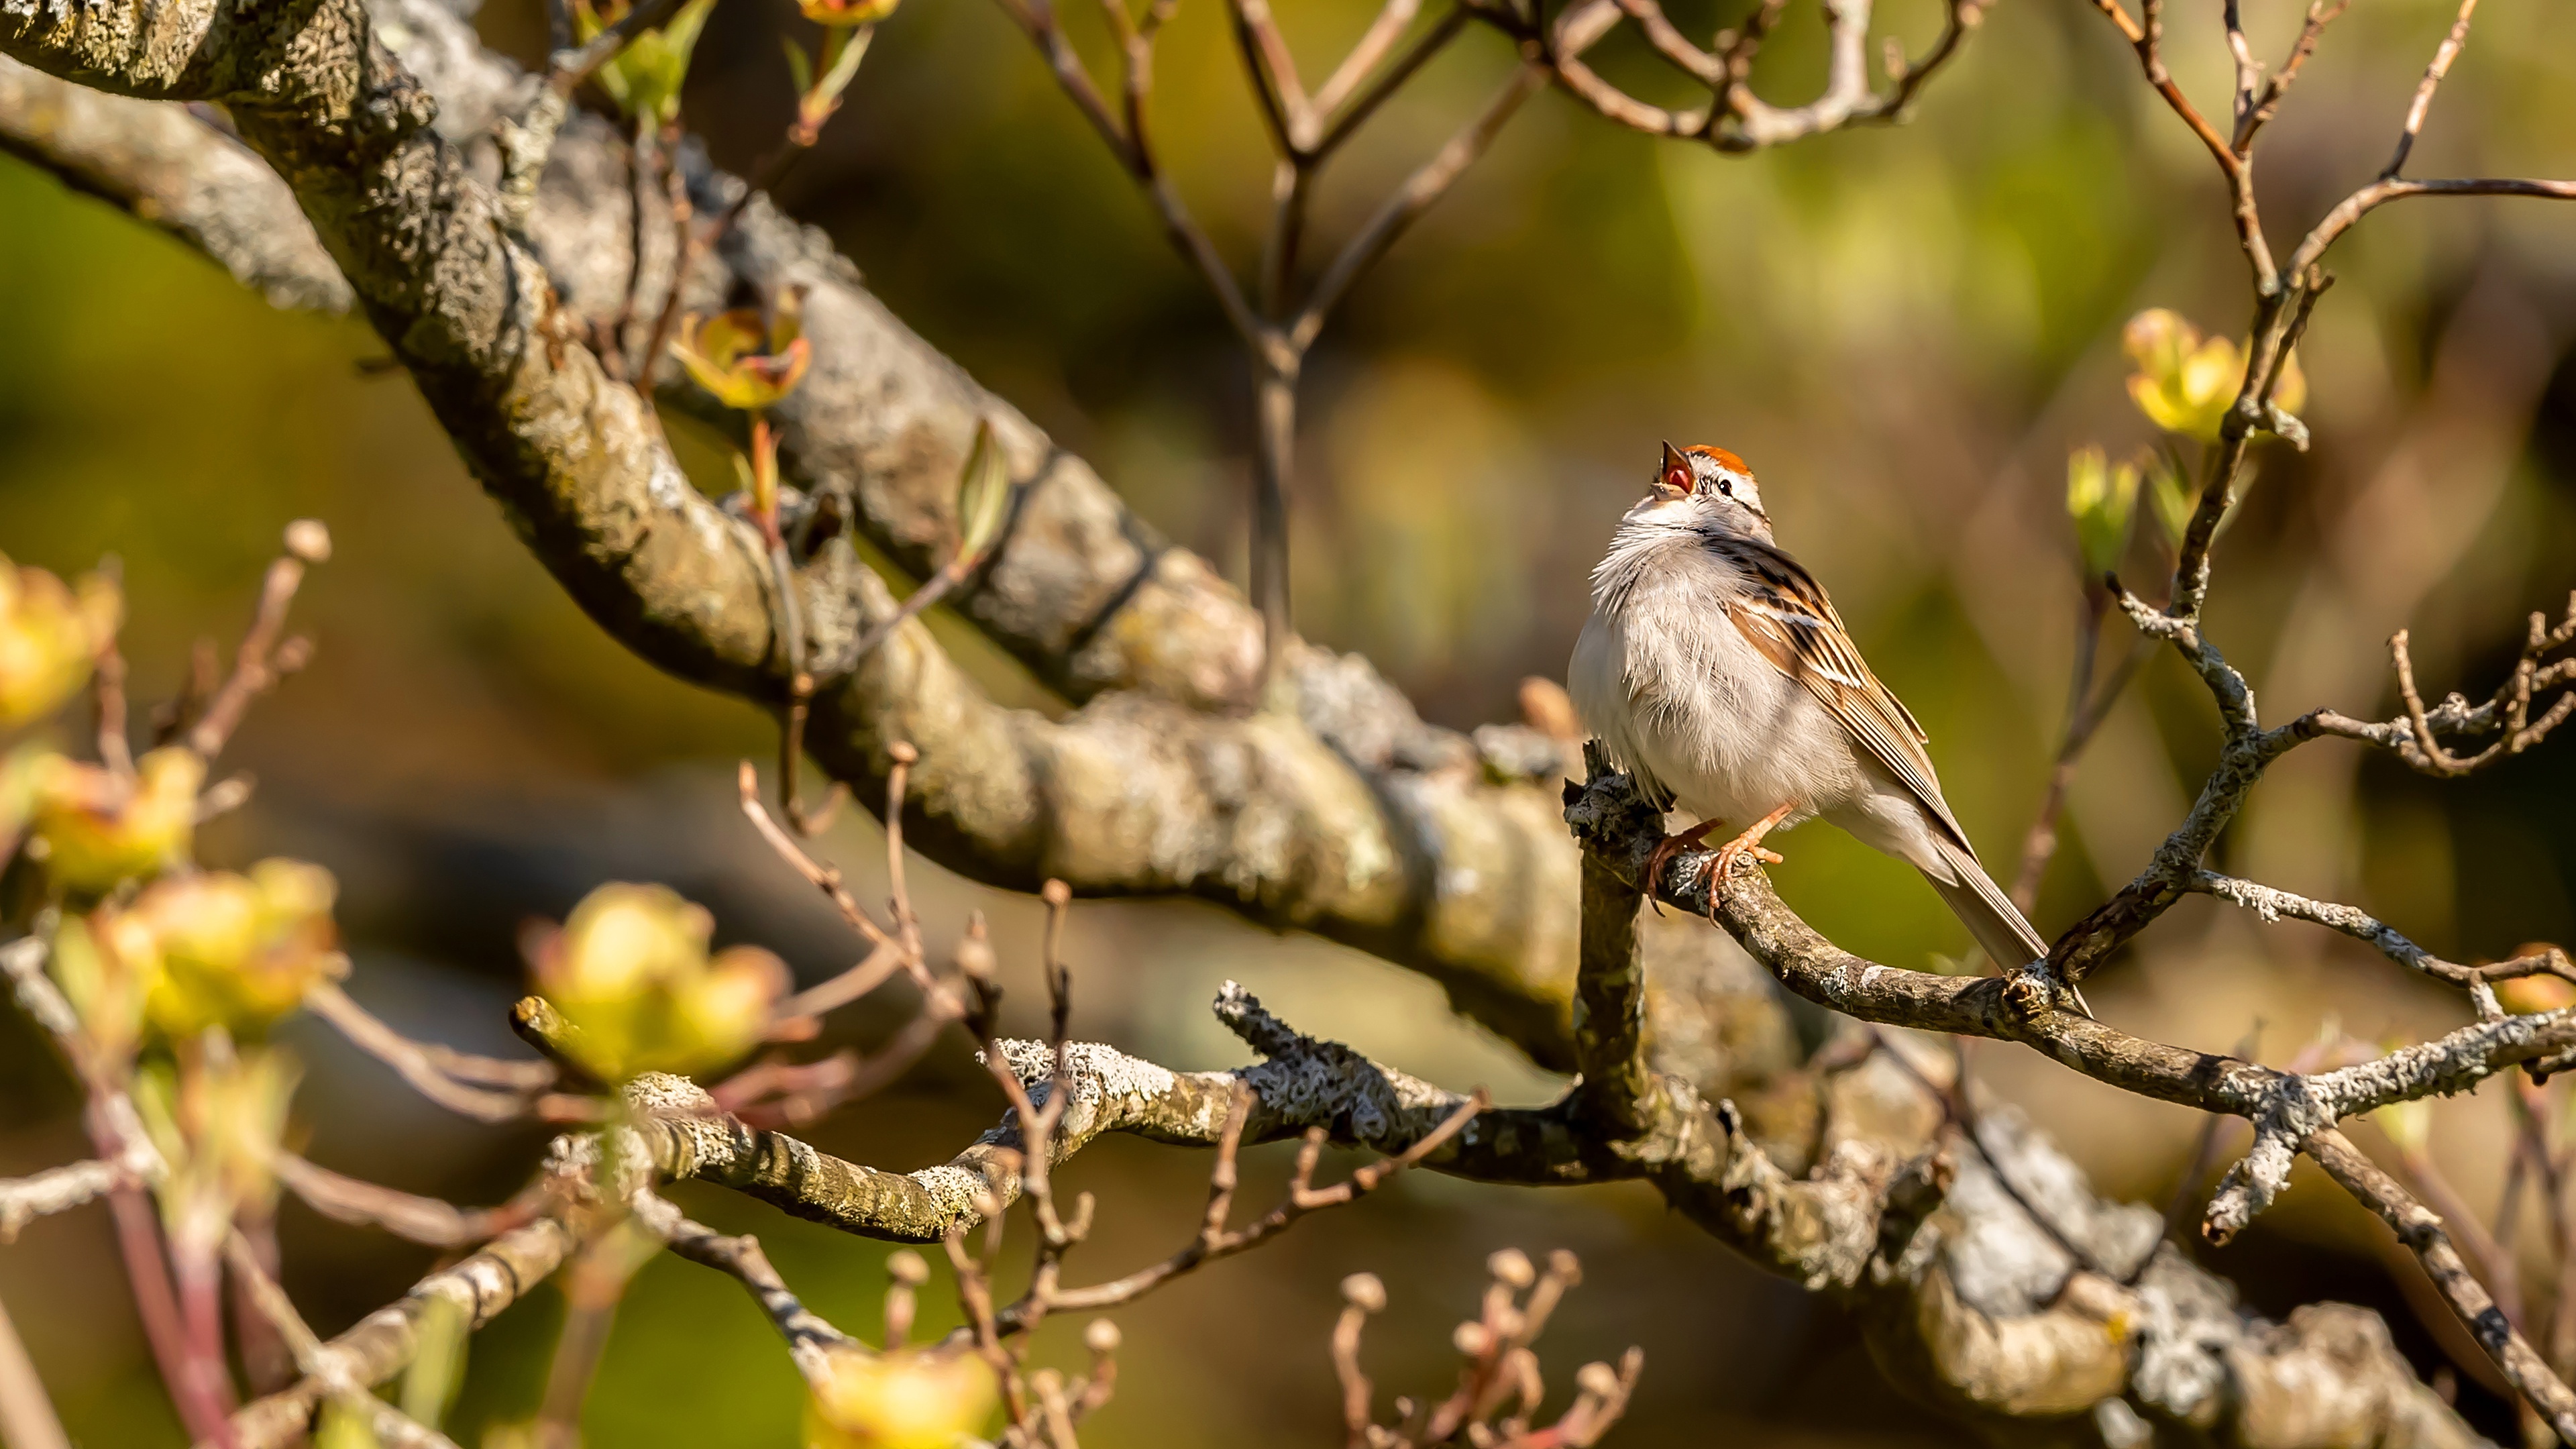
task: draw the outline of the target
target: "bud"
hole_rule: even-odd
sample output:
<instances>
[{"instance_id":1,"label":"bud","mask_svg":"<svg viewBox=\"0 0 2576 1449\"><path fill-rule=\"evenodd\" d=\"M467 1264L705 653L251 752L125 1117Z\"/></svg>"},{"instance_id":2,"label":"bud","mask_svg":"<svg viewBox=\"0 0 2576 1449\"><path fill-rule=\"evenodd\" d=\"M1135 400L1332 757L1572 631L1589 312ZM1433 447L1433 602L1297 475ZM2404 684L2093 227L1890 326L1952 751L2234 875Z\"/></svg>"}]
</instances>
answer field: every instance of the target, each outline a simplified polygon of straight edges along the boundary
<instances>
[{"instance_id":1,"label":"bud","mask_svg":"<svg viewBox=\"0 0 2576 1449\"><path fill-rule=\"evenodd\" d=\"M191 848L197 797L205 776L205 761L192 751L176 746L152 751L138 761L134 780L122 779L103 768L52 755L35 763L30 785L34 837L42 843L46 874L67 891L100 896L127 879L152 875L186 862Z\"/></svg>"},{"instance_id":2,"label":"bud","mask_svg":"<svg viewBox=\"0 0 2576 1449\"><path fill-rule=\"evenodd\" d=\"M799 9L808 20L828 28L843 28L876 23L888 18L897 8L898 0L798 0Z\"/></svg>"},{"instance_id":3,"label":"bud","mask_svg":"<svg viewBox=\"0 0 2576 1449\"><path fill-rule=\"evenodd\" d=\"M285 859L268 859L254 865L247 876L220 871L167 878L146 889L122 915L141 922L157 944L162 970L147 1004L153 1026L173 1038L186 1038L218 1024L234 1032L254 1032L295 1011L312 985L336 972L341 960L332 914L337 882L322 867Z\"/></svg>"},{"instance_id":4,"label":"bud","mask_svg":"<svg viewBox=\"0 0 2576 1449\"><path fill-rule=\"evenodd\" d=\"M2087 577L2097 579L2117 566L2128 539L2138 497L2140 474L2133 462L2110 466L2101 448L2088 445L2069 454L2066 510L2073 521Z\"/></svg>"},{"instance_id":5,"label":"bud","mask_svg":"<svg viewBox=\"0 0 2576 1449\"><path fill-rule=\"evenodd\" d=\"M956 945L954 959L960 973L973 982L988 984L994 980L997 968L997 957L990 943L986 924L980 911L971 913L966 929Z\"/></svg>"},{"instance_id":6,"label":"bud","mask_svg":"<svg viewBox=\"0 0 2576 1449\"><path fill-rule=\"evenodd\" d=\"M928 1282L929 1270L927 1263L919 1253L909 1249L898 1249L888 1254L885 1265L891 1280L908 1287L917 1288Z\"/></svg>"},{"instance_id":7,"label":"bud","mask_svg":"<svg viewBox=\"0 0 2576 1449\"><path fill-rule=\"evenodd\" d=\"M666 25L633 36L622 50L594 74L600 87L627 115L665 125L677 118L682 88L697 40L715 0L689 0ZM603 0L595 6L588 0L572 0L574 25L578 39L586 43L627 17L633 7L628 0Z\"/></svg>"},{"instance_id":8,"label":"bud","mask_svg":"<svg viewBox=\"0 0 2576 1449\"><path fill-rule=\"evenodd\" d=\"M158 1191L172 1241L210 1257L218 1248L234 1220L245 1211L264 1212L274 1203L276 1188L273 1166L286 1125L287 1109L301 1071L282 1049L208 1050L178 1070L157 1062L136 1075L134 1098L138 1113L171 1170Z\"/></svg>"},{"instance_id":9,"label":"bud","mask_svg":"<svg viewBox=\"0 0 2576 1449\"><path fill-rule=\"evenodd\" d=\"M1493 1335L1483 1323L1475 1319L1459 1323L1453 1332L1453 1345L1461 1355L1472 1358L1484 1355L1493 1345Z\"/></svg>"},{"instance_id":10,"label":"bud","mask_svg":"<svg viewBox=\"0 0 2576 1449\"><path fill-rule=\"evenodd\" d=\"M289 555L308 565L319 565L327 562L331 555L332 543L327 525L317 519L306 518L291 521L283 533L283 546Z\"/></svg>"},{"instance_id":11,"label":"bud","mask_svg":"<svg viewBox=\"0 0 2576 1449\"><path fill-rule=\"evenodd\" d=\"M2166 460L2159 458L2152 462L2148 471L2148 496L2159 525L2169 541L2178 544L2185 537L2190 520L2198 505L2198 499L2193 489Z\"/></svg>"},{"instance_id":12,"label":"bud","mask_svg":"<svg viewBox=\"0 0 2576 1449\"><path fill-rule=\"evenodd\" d=\"M708 317L690 316L669 349L697 383L727 407L747 412L772 407L797 387L810 364L811 344L801 333L800 299L794 288L782 293L772 316L766 319L758 308L740 308Z\"/></svg>"},{"instance_id":13,"label":"bud","mask_svg":"<svg viewBox=\"0 0 2576 1449\"><path fill-rule=\"evenodd\" d=\"M2531 975L2495 983L2495 990L2498 1000L2510 1014L2524 1015L2559 1010L2576 1004L2576 986L2555 975ZM2550 948L2543 946L2525 946L2517 955L2537 954Z\"/></svg>"},{"instance_id":14,"label":"bud","mask_svg":"<svg viewBox=\"0 0 2576 1449\"><path fill-rule=\"evenodd\" d=\"M2163 430L2212 443L2244 383L2248 362L2231 338L2203 338L2196 327L2170 310L2158 308L2139 313L2124 329L2124 349L2137 369L2127 381L2131 397L2142 413ZM2306 401L2306 384L2294 354L2283 359L2271 401L2283 411L2295 413Z\"/></svg>"},{"instance_id":15,"label":"bud","mask_svg":"<svg viewBox=\"0 0 2576 1449\"><path fill-rule=\"evenodd\" d=\"M980 421L961 472L957 503L960 556L979 557L998 537L1007 519L1012 487L1008 464L988 422Z\"/></svg>"},{"instance_id":16,"label":"bud","mask_svg":"<svg viewBox=\"0 0 2576 1449\"><path fill-rule=\"evenodd\" d=\"M1387 1300L1383 1283L1373 1274L1362 1272L1349 1275L1341 1282L1341 1293L1348 1304L1367 1313L1381 1312L1385 1307Z\"/></svg>"},{"instance_id":17,"label":"bud","mask_svg":"<svg viewBox=\"0 0 2576 1449\"><path fill-rule=\"evenodd\" d=\"M27 742L0 758L0 841L17 839L26 827L33 812L38 778L49 767L46 762L56 757L52 750Z\"/></svg>"},{"instance_id":18,"label":"bud","mask_svg":"<svg viewBox=\"0 0 2576 1449\"><path fill-rule=\"evenodd\" d=\"M952 1449L982 1427L997 1400L997 1387L990 1368L972 1352L897 1352L879 1355L845 1351L834 1356L830 1373L809 1398L805 1440L808 1449Z\"/></svg>"},{"instance_id":19,"label":"bud","mask_svg":"<svg viewBox=\"0 0 2576 1449\"><path fill-rule=\"evenodd\" d=\"M2400 1152L2409 1156L2423 1152L2429 1143L2432 1109L2430 1100L2416 1099L2382 1106L2371 1114L2371 1120Z\"/></svg>"},{"instance_id":20,"label":"bud","mask_svg":"<svg viewBox=\"0 0 2576 1449\"><path fill-rule=\"evenodd\" d=\"M103 911L91 917L68 916L60 923L52 943L50 970L80 1022L85 1035L102 1056L115 1063L129 1059L140 1038L147 1003L160 978L160 955L148 925L126 913Z\"/></svg>"},{"instance_id":21,"label":"bud","mask_svg":"<svg viewBox=\"0 0 2576 1449\"><path fill-rule=\"evenodd\" d=\"M754 947L733 947L710 959L706 949L715 924L708 912L659 885L611 883L590 893L561 928L540 936L531 953L535 985L579 1030L571 1044L587 1069L612 1082L652 1069L687 1074L723 1065L751 1049L764 1035L776 1002L786 991L789 973L774 955Z\"/></svg>"},{"instance_id":22,"label":"bud","mask_svg":"<svg viewBox=\"0 0 2576 1449\"><path fill-rule=\"evenodd\" d=\"M1571 1250L1559 1248L1549 1254L1549 1274L1570 1287L1581 1283L1581 1270L1579 1260Z\"/></svg>"},{"instance_id":23,"label":"bud","mask_svg":"<svg viewBox=\"0 0 2576 1449\"><path fill-rule=\"evenodd\" d=\"M1535 1281L1535 1270L1529 1258L1520 1249L1507 1247L1490 1255L1487 1261L1488 1271L1494 1279L1515 1290L1528 1289Z\"/></svg>"},{"instance_id":24,"label":"bud","mask_svg":"<svg viewBox=\"0 0 2576 1449\"><path fill-rule=\"evenodd\" d=\"M15 567L0 555L0 727L14 727L52 713L87 681L98 653L112 640L121 618L121 599L116 585L100 574L85 575L74 588L43 569Z\"/></svg>"},{"instance_id":25,"label":"bud","mask_svg":"<svg viewBox=\"0 0 2576 1449\"><path fill-rule=\"evenodd\" d=\"M1089 1351L1096 1355L1105 1355L1113 1353L1122 1345L1122 1334L1117 1324L1106 1318L1095 1318L1085 1327L1084 1342Z\"/></svg>"},{"instance_id":26,"label":"bud","mask_svg":"<svg viewBox=\"0 0 2576 1449\"><path fill-rule=\"evenodd\" d=\"M1610 1399L1619 1392L1620 1382L1617 1372L1606 1362L1595 1361L1583 1365L1576 1373L1576 1383L1581 1392L1597 1399Z\"/></svg>"}]
</instances>

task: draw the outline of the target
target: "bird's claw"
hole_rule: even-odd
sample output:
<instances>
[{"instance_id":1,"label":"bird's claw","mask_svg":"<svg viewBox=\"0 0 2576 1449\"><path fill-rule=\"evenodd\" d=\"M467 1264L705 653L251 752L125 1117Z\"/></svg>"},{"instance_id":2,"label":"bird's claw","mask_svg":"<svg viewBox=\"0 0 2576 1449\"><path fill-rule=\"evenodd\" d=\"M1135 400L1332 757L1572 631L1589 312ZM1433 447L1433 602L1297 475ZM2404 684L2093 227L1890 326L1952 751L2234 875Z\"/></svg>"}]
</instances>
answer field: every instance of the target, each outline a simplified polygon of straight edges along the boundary
<instances>
[{"instance_id":1,"label":"bird's claw","mask_svg":"<svg viewBox=\"0 0 2576 1449\"><path fill-rule=\"evenodd\" d=\"M1707 905L1709 920L1716 922L1717 886L1733 872L1739 860L1749 857L1758 862L1768 864L1782 863L1785 857L1756 843L1756 839L1740 836L1718 847L1706 878L1710 886Z\"/></svg>"},{"instance_id":2,"label":"bird's claw","mask_svg":"<svg viewBox=\"0 0 2576 1449\"><path fill-rule=\"evenodd\" d=\"M1647 859L1642 876L1642 890L1659 915L1663 912L1657 897L1664 874L1673 859L1683 851L1697 846L1713 826L1715 822L1703 822L1686 830L1663 837L1655 846Z\"/></svg>"}]
</instances>

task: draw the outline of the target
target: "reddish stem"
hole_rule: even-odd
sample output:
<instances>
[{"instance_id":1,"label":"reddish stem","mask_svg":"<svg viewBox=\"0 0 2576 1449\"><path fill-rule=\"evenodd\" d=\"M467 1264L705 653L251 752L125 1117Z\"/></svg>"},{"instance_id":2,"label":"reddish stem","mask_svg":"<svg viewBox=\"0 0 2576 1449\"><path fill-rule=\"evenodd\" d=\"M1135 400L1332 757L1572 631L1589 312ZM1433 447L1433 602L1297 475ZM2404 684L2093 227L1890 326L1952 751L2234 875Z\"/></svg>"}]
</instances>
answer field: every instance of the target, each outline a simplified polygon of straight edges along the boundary
<instances>
[{"instance_id":1,"label":"reddish stem","mask_svg":"<svg viewBox=\"0 0 2576 1449\"><path fill-rule=\"evenodd\" d=\"M120 1246L144 1331L179 1416L194 1441L231 1449L235 1442L223 1398L204 1378L205 1364L190 1353L178 1301L169 1278L151 1205L140 1190L128 1188L111 1193L109 1200ZM212 1366L220 1374L220 1358Z\"/></svg>"}]
</instances>

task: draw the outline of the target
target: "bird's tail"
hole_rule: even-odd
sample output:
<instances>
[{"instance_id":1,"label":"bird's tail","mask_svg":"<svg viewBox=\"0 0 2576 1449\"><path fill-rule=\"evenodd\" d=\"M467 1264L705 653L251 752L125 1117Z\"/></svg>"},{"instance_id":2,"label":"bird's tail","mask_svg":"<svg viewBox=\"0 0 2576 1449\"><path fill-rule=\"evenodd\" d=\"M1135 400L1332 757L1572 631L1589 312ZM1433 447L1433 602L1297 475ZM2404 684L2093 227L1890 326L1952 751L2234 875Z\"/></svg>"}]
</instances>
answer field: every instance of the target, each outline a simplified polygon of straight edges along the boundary
<instances>
[{"instance_id":1,"label":"bird's tail","mask_svg":"<svg viewBox=\"0 0 2576 1449\"><path fill-rule=\"evenodd\" d=\"M1999 969L2009 974L2045 955L2050 947L1970 853L1943 839L1943 859L1955 877L1948 882L1926 869L1925 877ZM2084 1006L2079 992L2076 1003Z\"/></svg>"}]
</instances>

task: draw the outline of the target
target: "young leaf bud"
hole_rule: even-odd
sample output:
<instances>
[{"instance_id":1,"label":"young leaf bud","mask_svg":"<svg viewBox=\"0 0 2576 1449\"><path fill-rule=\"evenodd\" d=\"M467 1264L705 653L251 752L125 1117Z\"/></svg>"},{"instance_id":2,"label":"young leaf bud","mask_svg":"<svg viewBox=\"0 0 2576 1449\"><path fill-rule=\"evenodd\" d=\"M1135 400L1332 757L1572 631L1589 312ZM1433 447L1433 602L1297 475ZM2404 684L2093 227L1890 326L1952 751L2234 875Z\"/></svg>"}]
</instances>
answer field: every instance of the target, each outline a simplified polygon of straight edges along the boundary
<instances>
[{"instance_id":1,"label":"young leaf bud","mask_svg":"<svg viewBox=\"0 0 2576 1449\"><path fill-rule=\"evenodd\" d=\"M129 879L150 876L187 861L192 846L197 796L204 782L205 762L191 750L174 746L150 752L137 761L135 778L125 780L102 768L52 755L35 763L30 784L33 834L43 844L46 873L63 889L77 894L102 895Z\"/></svg>"},{"instance_id":2,"label":"young leaf bud","mask_svg":"<svg viewBox=\"0 0 2576 1449\"><path fill-rule=\"evenodd\" d=\"M807 1449L950 1449L981 1428L999 1397L991 1369L975 1354L904 1351L876 1355L846 1351L835 1355L830 1372L809 1398L805 1440Z\"/></svg>"},{"instance_id":3,"label":"young leaf bud","mask_svg":"<svg viewBox=\"0 0 2576 1449\"><path fill-rule=\"evenodd\" d=\"M1349 1305L1371 1314L1385 1310L1387 1299L1383 1284L1374 1274L1360 1272L1345 1276L1340 1286L1342 1296Z\"/></svg>"},{"instance_id":4,"label":"young leaf bud","mask_svg":"<svg viewBox=\"0 0 2576 1449\"><path fill-rule=\"evenodd\" d=\"M46 570L16 567L0 556L0 728L15 727L51 713L87 682L100 650L113 639L121 617L121 598L115 584L98 573L83 577L74 589Z\"/></svg>"}]
</instances>

